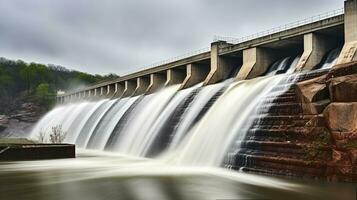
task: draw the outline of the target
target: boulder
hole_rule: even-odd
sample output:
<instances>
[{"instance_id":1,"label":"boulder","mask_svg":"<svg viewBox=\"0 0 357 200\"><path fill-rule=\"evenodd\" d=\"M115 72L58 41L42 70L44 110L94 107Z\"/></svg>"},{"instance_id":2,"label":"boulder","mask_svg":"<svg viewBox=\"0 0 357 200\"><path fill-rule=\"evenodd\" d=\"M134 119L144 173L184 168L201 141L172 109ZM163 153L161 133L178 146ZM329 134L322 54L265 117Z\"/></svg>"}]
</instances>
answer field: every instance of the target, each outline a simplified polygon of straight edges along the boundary
<instances>
[{"instance_id":1,"label":"boulder","mask_svg":"<svg viewBox=\"0 0 357 200\"><path fill-rule=\"evenodd\" d=\"M329 102L329 93L328 88L325 83L326 81L326 76L322 76L309 80L297 83L296 88L296 93L301 103L302 108L304 114L319 114L324 109L324 105L328 104Z\"/></svg>"},{"instance_id":2,"label":"boulder","mask_svg":"<svg viewBox=\"0 0 357 200\"><path fill-rule=\"evenodd\" d=\"M341 77L331 78L329 86L329 90L330 96L332 102L357 102L357 74L352 74L354 75L343 76Z\"/></svg>"},{"instance_id":3,"label":"boulder","mask_svg":"<svg viewBox=\"0 0 357 200\"><path fill-rule=\"evenodd\" d=\"M327 79L329 79L333 77L337 77L344 76L348 75L355 74L357 73L357 62L355 61L353 62L342 64L336 65L332 68L331 69L328 74Z\"/></svg>"},{"instance_id":4,"label":"boulder","mask_svg":"<svg viewBox=\"0 0 357 200\"><path fill-rule=\"evenodd\" d=\"M332 103L324 110L323 114L325 118L326 122L328 126L331 131L342 132L356 132L357 130L357 102L353 103Z\"/></svg>"}]
</instances>

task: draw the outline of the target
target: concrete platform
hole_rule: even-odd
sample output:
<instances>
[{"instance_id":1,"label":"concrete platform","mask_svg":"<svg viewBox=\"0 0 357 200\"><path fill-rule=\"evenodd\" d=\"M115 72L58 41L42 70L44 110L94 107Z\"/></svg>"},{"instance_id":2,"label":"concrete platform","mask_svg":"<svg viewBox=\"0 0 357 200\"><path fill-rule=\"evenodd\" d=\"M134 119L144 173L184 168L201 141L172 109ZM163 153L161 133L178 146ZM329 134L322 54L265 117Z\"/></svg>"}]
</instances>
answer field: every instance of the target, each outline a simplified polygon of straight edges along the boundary
<instances>
[{"instance_id":1,"label":"concrete platform","mask_svg":"<svg viewBox=\"0 0 357 200\"><path fill-rule=\"evenodd\" d=\"M9 161L32 160L53 159L70 158L75 158L75 145L69 144L43 144L28 140L19 138L14 139L8 138L10 139L0 139L0 161Z\"/></svg>"}]
</instances>

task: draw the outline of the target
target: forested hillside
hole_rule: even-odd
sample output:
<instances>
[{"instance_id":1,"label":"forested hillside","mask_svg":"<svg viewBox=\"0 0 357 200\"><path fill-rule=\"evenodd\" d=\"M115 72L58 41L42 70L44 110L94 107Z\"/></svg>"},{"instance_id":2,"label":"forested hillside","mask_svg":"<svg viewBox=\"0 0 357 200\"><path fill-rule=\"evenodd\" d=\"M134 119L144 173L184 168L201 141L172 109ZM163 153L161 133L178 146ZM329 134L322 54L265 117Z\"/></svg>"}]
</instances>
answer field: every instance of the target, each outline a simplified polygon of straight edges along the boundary
<instances>
[{"instance_id":1,"label":"forested hillside","mask_svg":"<svg viewBox=\"0 0 357 200\"><path fill-rule=\"evenodd\" d=\"M20 60L15 61L2 58L0 58L0 114L8 114L14 111L24 102L30 101L42 106L46 109L49 109L54 103L56 94L58 90L68 90L89 85L94 83L117 78L118 76L114 74L104 75L106 76L97 75L93 75L86 73L67 69L61 66L40 64L36 63L26 63Z\"/></svg>"}]
</instances>

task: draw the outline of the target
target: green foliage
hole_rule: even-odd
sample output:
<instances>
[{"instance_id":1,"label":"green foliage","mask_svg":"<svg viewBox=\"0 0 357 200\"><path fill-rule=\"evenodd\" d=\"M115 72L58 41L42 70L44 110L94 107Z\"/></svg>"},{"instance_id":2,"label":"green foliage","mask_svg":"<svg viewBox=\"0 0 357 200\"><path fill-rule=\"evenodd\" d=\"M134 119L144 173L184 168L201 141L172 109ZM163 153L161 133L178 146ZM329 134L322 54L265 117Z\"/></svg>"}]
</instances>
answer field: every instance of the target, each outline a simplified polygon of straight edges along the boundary
<instances>
[{"instance_id":1,"label":"green foliage","mask_svg":"<svg viewBox=\"0 0 357 200\"><path fill-rule=\"evenodd\" d=\"M0 114L6 114L17 109L21 100L18 99L31 99L48 108L51 106L55 99L56 91L61 90L67 91L79 87L77 85L84 86L107 80L118 78L116 74L111 74L103 76L99 75L95 75L67 69L61 66L51 65L46 65L35 63L26 63L20 60L16 61L9 60L4 58L0 58Z\"/></svg>"},{"instance_id":2,"label":"green foliage","mask_svg":"<svg viewBox=\"0 0 357 200\"><path fill-rule=\"evenodd\" d=\"M311 162L316 160L324 156L332 154L331 153L331 152L329 148L328 148L331 143L331 138L329 132L325 130L325 131L319 134L311 144L304 147L303 148L303 149L305 153L305 157L306 161L310 161Z\"/></svg>"},{"instance_id":3,"label":"green foliage","mask_svg":"<svg viewBox=\"0 0 357 200\"><path fill-rule=\"evenodd\" d=\"M38 85L36 89L35 97L37 101L40 105L44 106L48 109L51 107L54 102L54 98L55 94L54 93L50 91L49 84L45 83L42 83Z\"/></svg>"}]
</instances>

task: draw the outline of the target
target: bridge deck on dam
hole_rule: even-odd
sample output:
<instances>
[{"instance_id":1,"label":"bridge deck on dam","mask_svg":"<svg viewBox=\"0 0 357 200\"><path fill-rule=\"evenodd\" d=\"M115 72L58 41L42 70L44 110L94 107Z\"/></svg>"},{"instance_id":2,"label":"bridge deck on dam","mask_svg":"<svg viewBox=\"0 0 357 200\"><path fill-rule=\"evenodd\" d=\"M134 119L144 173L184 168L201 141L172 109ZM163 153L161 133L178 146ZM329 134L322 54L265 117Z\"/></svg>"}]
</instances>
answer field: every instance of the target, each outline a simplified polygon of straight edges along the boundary
<instances>
[{"instance_id":1,"label":"bridge deck on dam","mask_svg":"<svg viewBox=\"0 0 357 200\"><path fill-rule=\"evenodd\" d=\"M316 33L338 35L338 37L343 37L344 33L344 27L345 17L342 10L338 10L333 16L301 25L296 27L289 27L288 29L251 39L250 40L236 43L233 41L228 41L222 46L218 46L218 56L230 56L242 58L244 50L256 47L261 47L274 49L275 48L290 46L294 47L294 45L299 44L300 46L303 44L304 36L309 33ZM159 73L166 74L166 71L172 69L186 68L187 65L192 64L202 64L210 67L212 54L211 49L204 52L167 63L162 64L154 67L126 75L114 80L96 84L83 89L68 92L57 96L59 98L65 97L83 92L101 88L118 83L123 83L126 81L137 79L137 78Z\"/></svg>"}]
</instances>

